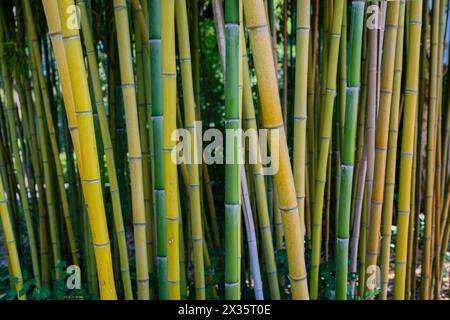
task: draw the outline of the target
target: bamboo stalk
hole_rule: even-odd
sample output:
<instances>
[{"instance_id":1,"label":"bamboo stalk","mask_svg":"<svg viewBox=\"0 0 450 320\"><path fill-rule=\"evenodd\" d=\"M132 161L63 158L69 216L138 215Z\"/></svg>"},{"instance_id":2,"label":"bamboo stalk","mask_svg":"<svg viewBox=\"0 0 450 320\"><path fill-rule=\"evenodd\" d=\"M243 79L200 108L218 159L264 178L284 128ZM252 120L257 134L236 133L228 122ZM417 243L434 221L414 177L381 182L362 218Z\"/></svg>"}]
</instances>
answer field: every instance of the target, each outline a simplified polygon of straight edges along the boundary
<instances>
[{"instance_id":1,"label":"bamboo stalk","mask_svg":"<svg viewBox=\"0 0 450 320\"><path fill-rule=\"evenodd\" d=\"M226 129L230 132L226 139L227 159L225 166L225 241L226 245L225 264L225 293L226 299L233 300L240 300L239 261L239 222L240 212L239 187L239 163L240 155L238 155L238 132L240 120L239 113L239 4L239 0L226 0L225 5L225 28L226 50L226 82L225 86L226 98Z\"/></svg>"},{"instance_id":2,"label":"bamboo stalk","mask_svg":"<svg viewBox=\"0 0 450 320\"><path fill-rule=\"evenodd\" d=\"M394 290L394 299L401 300L405 298L405 290L407 247L409 215L410 205L410 193L412 158L414 141L414 120L417 104L417 96L420 60L420 44L423 1L420 0L410 1L409 31L408 35L406 80L405 95L404 119L402 141L400 167L399 199L398 206L397 235L396 244L395 273Z\"/></svg>"},{"instance_id":3,"label":"bamboo stalk","mask_svg":"<svg viewBox=\"0 0 450 320\"><path fill-rule=\"evenodd\" d=\"M243 207L242 206L243 211L244 221L246 229L247 239L249 251L252 272L254 280L254 288L255 296L256 300L264 300L260 268L259 263L258 252L256 240L255 229L255 225L254 221L248 193L247 180L244 165L242 165L241 172L242 189Z\"/></svg>"},{"instance_id":4,"label":"bamboo stalk","mask_svg":"<svg viewBox=\"0 0 450 320\"><path fill-rule=\"evenodd\" d=\"M329 42L329 51L327 67L328 69L327 74L325 98L321 112L320 139L318 164L317 168L315 198L313 214L312 247L311 277L310 284L311 288L310 293L312 299L318 299L320 256L320 251L322 227L322 214L325 184L326 180L326 171L330 146L332 123L332 117L336 92L336 86L337 66L339 47L339 42L341 35L344 1L340 0L335 2Z\"/></svg>"},{"instance_id":5,"label":"bamboo stalk","mask_svg":"<svg viewBox=\"0 0 450 320\"><path fill-rule=\"evenodd\" d=\"M294 109L294 151L293 170L298 210L301 228L301 232L300 236L303 241L305 230L305 182L306 176L305 172L306 166L306 159L307 109L307 103L308 59L308 55L310 31L310 0L297 1L297 23L296 30L297 34L296 55L297 56L296 65L295 83L296 89ZM287 96L284 102L286 103Z\"/></svg>"},{"instance_id":6,"label":"bamboo stalk","mask_svg":"<svg viewBox=\"0 0 450 320\"><path fill-rule=\"evenodd\" d=\"M150 20L150 41L151 81L152 110L152 121L154 141L154 145L155 189L155 205L157 226L156 230L157 248L157 264L158 278L159 298L163 300L168 299L167 266L166 222L165 219L165 192L164 171L163 148L163 125L164 121L163 104L162 54L161 49L161 4L159 0L150 0L149 4Z\"/></svg>"},{"instance_id":7,"label":"bamboo stalk","mask_svg":"<svg viewBox=\"0 0 450 320\"><path fill-rule=\"evenodd\" d=\"M174 0L169 0L161 3L161 14L162 62L163 93L164 97L164 128L163 145L164 163L165 197L166 228L167 232L166 236L167 248L168 269L167 273L168 285L168 298L172 300L180 300L180 277L179 254L179 232L178 191L178 184L177 167L171 158L177 142L171 138L176 129L176 91L177 93L176 80L175 45L175 5Z\"/></svg>"},{"instance_id":8,"label":"bamboo stalk","mask_svg":"<svg viewBox=\"0 0 450 320\"><path fill-rule=\"evenodd\" d=\"M436 199L435 188L435 175L436 153L436 138L437 104L438 84L437 80L438 64L438 49L439 27L439 20L440 0L438 0L433 3L432 13L431 56L430 89L430 94L427 129L426 184L425 216L424 249L424 253L422 263L422 272L421 299L425 300L429 300L429 295L431 283L431 264L432 258L431 249L432 226L433 222L434 203L432 201Z\"/></svg>"},{"instance_id":9,"label":"bamboo stalk","mask_svg":"<svg viewBox=\"0 0 450 320\"><path fill-rule=\"evenodd\" d=\"M363 1L353 1L350 14L351 20L349 51L348 82L346 93L345 120L343 141L346 142L343 147L341 168L342 174L339 212L338 219L336 254L336 299L346 300L347 296L348 253L349 232L351 201L351 190L353 177L354 157L358 111L358 102L360 87L360 74L361 68L360 61L362 45L362 38L364 10L365 4Z\"/></svg>"},{"instance_id":10,"label":"bamboo stalk","mask_svg":"<svg viewBox=\"0 0 450 320\"><path fill-rule=\"evenodd\" d=\"M109 180L114 222L114 227L117 239L119 249L120 267L124 290L125 299L133 299L127 251L121 204L114 158L114 154L111 141L106 114L104 106L97 60L96 52L93 41L91 27L89 23L87 10L85 1L77 0L77 4L80 9L81 23L83 37L88 59L90 75L92 79L94 95L94 101L97 108L105 154ZM49 16L53 16L50 12Z\"/></svg>"},{"instance_id":11,"label":"bamboo stalk","mask_svg":"<svg viewBox=\"0 0 450 320\"><path fill-rule=\"evenodd\" d=\"M114 0L114 6L119 52L119 57L121 80L121 84L125 106L126 123L128 143L128 155L130 170L134 233L135 237L136 263L136 278L138 289L138 298L141 300L149 300L149 292L148 264L146 242L146 223L143 184L142 163L142 156L136 98L130 39L127 7L125 0Z\"/></svg>"},{"instance_id":12,"label":"bamboo stalk","mask_svg":"<svg viewBox=\"0 0 450 320\"><path fill-rule=\"evenodd\" d=\"M104 299L117 299L113 275L109 236L107 226L100 178L99 167L93 121L93 116L91 106L91 101L85 71L80 39L78 29L74 28L69 28L68 24L62 23L62 33L71 83L76 113L77 122L79 130L81 162L83 167L80 173L84 187L85 199L87 204L92 233L101 298ZM70 8L74 8L74 4L73 0L62 0L60 3L60 13L61 21L68 21L70 12Z\"/></svg>"},{"instance_id":13,"label":"bamboo stalk","mask_svg":"<svg viewBox=\"0 0 450 320\"><path fill-rule=\"evenodd\" d=\"M404 26L405 0L400 3L400 17L397 34L397 47L395 55L394 80L389 130L388 147L385 187L382 212L381 236L380 269L381 273L380 277L381 283L381 289L380 298L384 300L387 299L389 275L392 225L394 196L396 171L397 151L399 123L399 109L401 94L401 87L403 60Z\"/></svg>"},{"instance_id":14,"label":"bamboo stalk","mask_svg":"<svg viewBox=\"0 0 450 320\"><path fill-rule=\"evenodd\" d=\"M387 6L386 29L384 36L383 54L380 87L380 97L378 114L376 123L375 160L373 189L371 198L369 230L368 237L368 245L366 251L367 277L369 277L371 272L369 267L377 265L377 258L379 254L379 239L383 201L385 189L386 167L387 150L393 86L394 76L394 66L395 60L390 57L395 57L397 42L397 35L400 7L400 2L396 1L394 2L389 2ZM369 288L371 296L375 288Z\"/></svg>"},{"instance_id":15,"label":"bamboo stalk","mask_svg":"<svg viewBox=\"0 0 450 320\"><path fill-rule=\"evenodd\" d=\"M14 287L20 300L26 300L26 295L24 294L20 295L23 285L23 279L22 274L16 242L11 219L10 213L8 209L8 200L5 196L5 192L2 179L3 179L3 174L0 178L0 212L4 236L4 240L7 248L8 260L8 265L10 269L11 276L15 278L16 280ZM1 48L3 52L3 40L4 39L0 38ZM1 32L1 25L0 30Z\"/></svg>"},{"instance_id":16,"label":"bamboo stalk","mask_svg":"<svg viewBox=\"0 0 450 320\"><path fill-rule=\"evenodd\" d=\"M284 131L275 68L271 62L270 45L270 35L264 10L264 6L261 2L253 0L244 0L243 5L252 48L258 84L262 112L262 122L265 128L269 129L270 134L275 137L279 150L271 143L271 155L278 158L279 167L275 175L275 182L279 197L279 208L282 214L285 236L292 295L294 299L309 299L306 277L306 269L304 255L304 240L301 236L301 226L298 211L293 176L287 148L286 136Z\"/></svg>"},{"instance_id":17,"label":"bamboo stalk","mask_svg":"<svg viewBox=\"0 0 450 320\"><path fill-rule=\"evenodd\" d=\"M180 55L181 70L182 76L184 105L185 109L185 124L189 131L191 139L189 152L190 160L188 164L189 178L189 198L192 233L193 248L194 254L195 284L196 300L202 300L206 299L205 286L203 248L203 238L199 180L199 169L198 164L199 158L198 148L199 138L197 134L198 130L195 120L195 103L192 78L192 70L190 49L189 32L186 4L186 0L176 0L175 4L175 8L178 36L178 44Z\"/></svg>"},{"instance_id":18,"label":"bamboo stalk","mask_svg":"<svg viewBox=\"0 0 450 320\"><path fill-rule=\"evenodd\" d=\"M256 163L251 166L255 187L257 210L259 221L259 228L261 236L264 262L266 266L266 270L268 279L271 299L276 300L280 300L280 295L277 271L274 254L273 239L271 229L271 219L269 215L268 197L266 190L263 168L259 156L258 157ZM243 119L247 130L257 132L257 125L251 88L247 49L243 44ZM256 139L250 141L249 150L250 154L259 155L261 154L260 144L256 134ZM243 34L241 32L241 43L244 43Z\"/></svg>"}]
</instances>

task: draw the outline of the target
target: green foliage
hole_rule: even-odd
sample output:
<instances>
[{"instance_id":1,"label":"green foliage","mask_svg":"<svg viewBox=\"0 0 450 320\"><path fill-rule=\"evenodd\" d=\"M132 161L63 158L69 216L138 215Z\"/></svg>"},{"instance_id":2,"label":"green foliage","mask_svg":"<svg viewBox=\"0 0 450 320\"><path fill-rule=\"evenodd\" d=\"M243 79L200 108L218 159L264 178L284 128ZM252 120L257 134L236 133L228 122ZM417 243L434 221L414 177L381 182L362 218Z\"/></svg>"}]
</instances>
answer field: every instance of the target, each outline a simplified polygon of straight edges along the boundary
<instances>
[{"instance_id":1,"label":"green foliage","mask_svg":"<svg viewBox=\"0 0 450 320\"><path fill-rule=\"evenodd\" d=\"M18 295L26 294L27 300L98 300L100 297L89 294L86 289L82 287L79 289L68 289L67 280L70 275L65 271L66 263L63 261L58 262L56 267L62 269L61 278L52 282L53 286L52 288L45 287L37 288L35 279L30 278L28 271L23 271L23 286ZM0 300L17 300L18 294L16 290L11 288L20 280L9 275L7 267L0 267Z\"/></svg>"}]
</instances>

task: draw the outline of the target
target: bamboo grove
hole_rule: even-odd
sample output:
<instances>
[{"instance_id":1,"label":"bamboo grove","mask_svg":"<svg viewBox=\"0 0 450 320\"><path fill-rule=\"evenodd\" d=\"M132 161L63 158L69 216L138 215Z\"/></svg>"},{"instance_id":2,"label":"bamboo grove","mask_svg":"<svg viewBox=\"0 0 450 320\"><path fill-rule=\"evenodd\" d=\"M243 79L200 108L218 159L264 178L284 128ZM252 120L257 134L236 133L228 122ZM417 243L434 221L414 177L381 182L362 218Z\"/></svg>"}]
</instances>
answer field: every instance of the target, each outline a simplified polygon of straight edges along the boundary
<instances>
[{"instance_id":1,"label":"bamboo grove","mask_svg":"<svg viewBox=\"0 0 450 320\"><path fill-rule=\"evenodd\" d=\"M450 161L449 0L400 0L396 1L334 0L127 0L102 1L80 0L4 0L0 2L0 206L0 299L124 299L129 300L236 299L436 300L449 299Z\"/></svg>"}]
</instances>

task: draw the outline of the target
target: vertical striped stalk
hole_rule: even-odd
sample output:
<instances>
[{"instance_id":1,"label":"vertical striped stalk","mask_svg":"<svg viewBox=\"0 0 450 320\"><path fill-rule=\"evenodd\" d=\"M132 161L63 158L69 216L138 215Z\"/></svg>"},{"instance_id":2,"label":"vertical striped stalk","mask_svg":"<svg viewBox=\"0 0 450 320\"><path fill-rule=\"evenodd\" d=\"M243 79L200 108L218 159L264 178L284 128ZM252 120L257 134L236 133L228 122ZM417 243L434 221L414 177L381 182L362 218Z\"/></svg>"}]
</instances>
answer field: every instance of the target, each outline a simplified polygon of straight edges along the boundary
<instances>
[{"instance_id":1,"label":"vertical striped stalk","mask_svg":"<svg viewBox=\"0 0 450 320\"><path fill-rule=\"evenodd\" d=\"M138 298L141 300L149 300L149 287L148 266L146 240L146 226L143 183L142 158L138 117L131 48L127 6L125 0L114 0L114 7L119 53L120 70L122 91L124 100L127 132L128 144L128 155L130 170L130 175L132 202L136 258L136 278L138 290Z\"/></svg>"},{"instance_id":2,"label":"vertical striped stalk","mask_svg":"<svg viewBox=\"0 0 450 320\"><path fill-rule=\"evenodd\" d=\"M190 132L191 141L190 142L190 148L188 152L190 156L188 165L189 177L189 194L190 214L192 230L192 236L194 255L194 270L196 299L201 300L206 299L205 292L204 261L203 256L203 239L202 222L200 198L198 157L198 142L197 129L195 125L195 102L193 89L191 57L190 51L189 32L186 4L186 0L176 0L175 8L177 25L179 54L181 68L183 91L183 96L185 111L185 124Z\"/></svg>"},{"instance_id":3,"label":"vertical striped stalk","mask_svg":"<svg viewBox=\"0 0 450 320\"><path fill-rule=\"evenodd\" d=\"M149 0L150 33L151 85L152 107L152 119L154 142L155 191L155 205L157 225L156 231L157 245L157 259L159 298L163 300L168 298L167 269L167 256L166 233L165 208L164 168L163 153L163 124L164 120L163 111L162 53L161 50L161 0Z\"/></svg>"},{"instance_id":4,"label":"vertical striped stalk","mask_svg":"<svg viewBox=\"0 0 450 320\"><path fill-rule=\"evenodd\" d=\"M297 20L296 31L297 35L296 46L296 63L295 84L296 88L295 92L294 115L294 149L293 170L295 185L298 210L301 228L301 232L300 236L303 242L305 231L305 205L306 153L307 99L308 68L310 25L310 0L299 0L297 3Z\"/></svg>"},{"instance_id":5,"label":"vertical striped stalk","mask_svg":"<svg viewBox=\"0 0 450 320\"><path fill-rule=\"evenodd\" d=\"M133 298L129 268L128 257L121 205L114 156L108 124L107 118L104 105L97 60L96 52L94 44L85 1L77 0L77 4L80 9L81 24L83 35L84 44L86 48L90 74L92 80L94 95L94 100L98 114L108 173L112 203L114 225L114 229L117 237L117 241L119 249L120 267L124 290L125 299L131 299Z\"/></svg>"},{"instance_id":6,"label":"vertical striped stalk","mask_svg":"<svg viewBox=\"0 0 450 320\"><path fill-rule=\"evenodd\" d=\"M322 226L322 216L324 193L326 175L332 128L332 119L336 89L337 66L343 14L344 0L339 0L334 4L333 17L330 32L328 61L327 66L328 68L327 73L325 98L321 112L321 121L318 166L317 169L315 199L313 215L311 277L310 283L311 289L311 299L318 299L319 278L320 254Z\"/></svg>"},{"instance_id":7,"label":"vertical striped stalk","mask_svg":"<svg viewBox=\"0 0 450 320\"><path fill-rule=\"evenodd\" d=\"M96 139L94 131L93 118L90 95L84 67L84 62L80 38L78 29L69 27L68 23L62 23L62 32L66 54L75 106L79 131L81 162L83 166L81 173L81 177L84 188L85 198L88 208L96 261L100 290L101 299L117 299L113 275L109 236L106 219L100 178L99 165L97 154ZM71 12L69 6L74 6L73 0L63 0L59 2L60 6L60 13L61 21L68 21Z\"/></svg>"},{"instance_id":8,"label":"vertical striped stalk","mask_svg":"<svg viewBox=\"0 0 450 320\"><path fill-rule=\"evenodd\" d=\"M397 155L399 120L399 109L401 94L401 88L403 57L405 1L400 1L400 15L397 36L397 47L395 55L394 80L390 120L386 169L386 177L382 213L380 261L379 263L381 271L381 288L380 299L385 300L387 297L388 288L391 242L391 235L393 212Z\"/></svg>"},{"instance_id":9,"label":"vertical striped stalk","mask_svg":"<svg viewBox=\"0 0 450 320\"><path fill-rule=\"evenodd\" d=\"M171 138L176 129L176 74L175 51L175 31L174 0L170 0L161 2L161 16L162 26L161 30L162 46L162 66L164 105L164 129L163 144L164 164L165 196L167 253L168 267L167 277L168 281L168 298L172 300L180 300L180 277L179 254L179 237L178 184L177 167L171 158L177 142Z\"/></svg>"},{"instance_id":10,"label":"vertical striped stalk","mask_svg":"<svg viewBox=\"0 0 450 320\"><path fill-rule=\"evenodd\" d=\"M358 103L360 87L361 56L362 42L362 35L364 20L364 9L365 5L364 1L353 1L350 14L351 19L350 38L349 47L348 84L346 92L345 120L343 141L345 141L342 147L342 160L341 169L342 173L338 220L336 254L336 299L346 300L347 296L348 253L349 232L351 201L351 189L353 182L354 160L358 111Z\"/></svg>"},{"instance_id":11,"label":"vertical striped stalk","mask_svg":"<svg viewBox=\"0 0 450 320\"><path fill-rule=\"evenodd\" d=\"M258 216L264 262L268 279L271 299L276 300L280 300L280 293L276 266L274 254L273 239L271 229L271 218L269 214L269 209L262 164L257 157L257 163L251 166L254 181ZM243 44L243 119L246 130L254 130L255 134L258 131L251 88L250 75L248 64L248 58L246 46L244 45L243 32L240 39ZM250 141L249 149L250 154L261 155L260 145L258 139L254 139Z\"/></svg>"},{"instance_id":12,"label":"vertical striped stalk","mask_svg":"<svg viewBox=\"0 0 450 320\"><path fill-rule=\"evenodd\" d=\"M271 61L270 46L270 34L264 9L263 3L255 0L243 0L244 11L249 32L258 83L262 114L262 122L265 128L269 129L271 135L277 139L279 149L275 149L273 144L270 145L271 149L272 161L277 158L279 166L278 170L275 174L275 183L279 198L279 208L282 214L285 236L292 295L294 299L309 299L306 277L306 269L304 255L304 240L301 236L301 226L298 212L294 181L288 153L287 143L283 123L275 68Z\"/></svg>"},{"instance_id":13,"label":"vertical striped stalk","mask_svg":"<svg viewBox=\"0 0 450 320\"><path fill-rule=\"evenodd\" d=\"M225 28L226 50L226 76L225 93L226 105L225 109L227 137L226 138L226 145L227 161L225 165L225 243L226 247L225 260L225 297L229 300L240 300L240 295L239 268L240 268L238 256L239 252L239 220L240 214L239 187L239 177L238 132L240 120L239 113L239 89L238 85L239 79L239 0L226 0L225 5Z\"/></svg>"},{"instance_id":14,"label":"vertical striped stalk","mask_svg":"<svg viewBox=\"0 0 450 320\"><path fill-rule=\"evenodd\" d=\"M422 12L423 0L415 0L410 2L409 29L407 47L407 64L405 90L405 102L403 120L404 118L402 141L400 167L399 199L398 206L397 234L396 245L395 269L394 292L394 299L399 300L403 300L405 296L406 262L407 258L407 249L408 229L410 205L410 191L413 148L414 142L414 121L416 110L420 60L420 43L422 23Z\"/></svg>"},{"instance_id":15,"label":"vertical striped stalk","mask_svg":"<svg viewBox=\"0 0 450 320\"><path fill-rule=\"evenodd\" d=\"M147 127L147 110L151 111L151 100L149 87L150 83L149 77L151 72L149 62L149 51L143 49L143 39L147 39L146 44L149 45L147 23L144 16L144 22L138 24L145 23L146 34L141 33L141 28L135 26L134 31L135 38L137 94L136 95L137 102L140 137L142 156L142 165L143 181L144 199L146 223L146 242L148 266L148 273L153 275L154 269L153 236L154 232L152 191L153 187L151 163L152 159L149 149L151 145L149 143L150 136ZM134 8L135 1L133 1L133 11L134 21L141 21L142 12L148 8L142 8L137 0L138 8ZM153 299L155 295L154 288L150 288L149 298ZM148 79L144 79L147 75Z\"/></svg>"},{"instance_id":16,"label":"vertical striped stalk","mask_svg":"<svg viewBox=\"0 0 450 320\"><path fill-rule=\"evenodd\" d=\"M394 73L395 54L397 42L397 34L399 15L400 1L388 2L386 24L386 30L384 36L381 82L380 85L380 98L379 107L376 125L374 181L373 186L369 218L368 241L366 251L366 263L367 269L366 276L369 277L373 266L377 265L377 258L379 254L379 239L385 184L387 150L389 130ZM371 295L375 288L369 288Z\"/></svg>"},{"instance_id":17,"label":"vertical striped stalk","mask_svg":"<svg viewBox=\"0 0 450 320\"><path fill-rule=\"evenodd\" d=\"M246 188L245 192L248 193L248 184L245 186L242 185L242 177L241 173L242 169L245 170L245 166L240 166L240 160L245 163L245 146L242 150L242 136L238 136L236 148L238 149L236 156L237 156L238 170L238 196L239 202L238 227L238 258L239 272L238 281L241 285L245 280L246 268L245 259L246 255L244 242L242 240L244 237L244 231L242 227L242 216L241 214L243 198L243 188ZM240 40L244 32L244 21L242 0L238 0L239 24L238 47L238 111L239 109L238 118L239 120L238 133L241 132L242 127L243 99L243 44L245 43ZM241 294L241 286L239 286L239 298ZM242 274L244 274L244 281L242 281ZM244 254L244 260L242 257Z\"/></svg>"},{"instance_id":18,"label":"vertical striped stalk","mask_svg":"<svg viewBox=\"0 0 450 320\"><path fill-rule=\"evenodd\" d=\"M9 129L9 137L11 141L13 165L16 170L16 176L19 186L20 196L26 227L31 256L33 273L38 287L40 286L40 273L38 253L33 224L25 182L24 172L20 155L24 155L23 145L23 141L19 141L17 134L17 126L15 116L15 110L13 96L13 90L11 82L6 59L4 57L4 46L6 35L2 20L0 23L0 42L1 72L3 85L3 89L5 94L5 107L4 105L5 115ZM3 6L0 6L0 11L3 15ZM5 192L1 192L3 197ZM12 195L11 199L15 199ZM2 214L2 222L3 220L3 212ZM13 255L13 251L9 254Z\"/></svg>"}]
</instances>

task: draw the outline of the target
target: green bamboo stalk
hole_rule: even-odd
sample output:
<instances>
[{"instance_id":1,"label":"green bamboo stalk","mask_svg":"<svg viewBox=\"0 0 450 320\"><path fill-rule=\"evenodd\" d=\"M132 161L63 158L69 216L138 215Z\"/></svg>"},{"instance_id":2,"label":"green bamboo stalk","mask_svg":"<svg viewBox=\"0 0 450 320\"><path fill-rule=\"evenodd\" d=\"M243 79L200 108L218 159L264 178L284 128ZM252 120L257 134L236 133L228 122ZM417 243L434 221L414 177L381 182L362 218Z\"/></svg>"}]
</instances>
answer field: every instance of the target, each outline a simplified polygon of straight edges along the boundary
<instances>
[{"instance_id":1,"label":"green bamboo stalk","mask_svg":"<svg viewBox=\"0 0 450 320\"><path fill-rule=\"evenodd\" d=\"M351 20L349 49L348 84L346 92L345 122L344 129L343 146L341 170L342 172L340 200L338 223L336 262L336 299L346 300L347 296L348 253L349 232L351 199L351 190L353 177L354 161L354 153L356 138L356 134L358 111L358 102L360 87L361 56L362 42L362 35L364 20L364 9L365 5L364 1L352 1L350 16Z\"/></svg>"},{"instance_id":2,"label":"green bamboo stalk","mask_svg":"<svg viewBox=\"0 0 450 320\"><path fill-rule=\"evenodd\" d=\"M225 5L225 28L226 50L226 82L225 86L226 98L226 105L225 109L226 119L226 128L230 133L227 137L226 142L227 150L228 158L225 169L225 240L226 244L225 265L225 297L229 300L240 300L239 290L240 292L238 251L239 243L239 219L240 213L239 190L238 138L237 134L240 120L239 113L239 90L238 86L239 76L239 0L226 0Z\"/></svg>"},{"instance_id":3,"label":"green bamboo stalk","mask_svg":"<svg viewBox=\"0 0 450 320\"><path fill-rule=\"evenodd\" d=\"M159 287L159 298L163 300L168 298L167 283L167 259L166 236L165 207L164 173L163 150L163 98L161 37L161 4L159 0L150 0L149 4L150 30L150 47L151 75L152 119L154 143L155 191L155 205L157 226L156 230L157 248L158 283Z\"/></svg>"}]
</instances>

